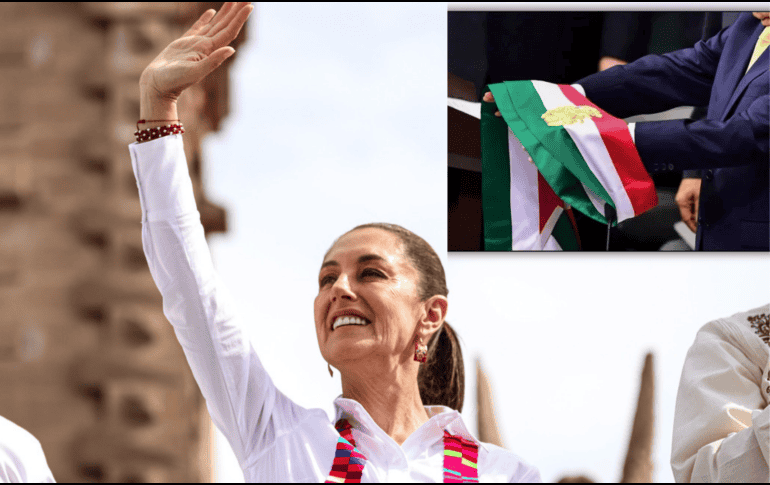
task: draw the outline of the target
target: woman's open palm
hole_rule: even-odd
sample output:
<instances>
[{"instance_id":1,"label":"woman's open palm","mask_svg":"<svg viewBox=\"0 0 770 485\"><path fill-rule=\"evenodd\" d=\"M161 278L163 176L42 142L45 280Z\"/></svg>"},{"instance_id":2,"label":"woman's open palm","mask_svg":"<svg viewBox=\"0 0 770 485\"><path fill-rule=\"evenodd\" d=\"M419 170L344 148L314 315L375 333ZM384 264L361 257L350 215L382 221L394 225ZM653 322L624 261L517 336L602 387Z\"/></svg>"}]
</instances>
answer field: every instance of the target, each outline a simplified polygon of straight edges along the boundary
<instances>
[{"instance_id":1,"label":"woman's open palm","mask_svg":"<svg viewBox=\"0 0 770 485\"><path fill-rule=\"evenodd\" d=\"M140 84L151 90L153 95L165 99L176 100L184 89L200 81L220 65L236 51L228 46L237 36L254 7L248 2L227 2L217 13L212 9L207 10L187 32L167 46L148 66L141 75Z\"/></svg>"}]
</instances>

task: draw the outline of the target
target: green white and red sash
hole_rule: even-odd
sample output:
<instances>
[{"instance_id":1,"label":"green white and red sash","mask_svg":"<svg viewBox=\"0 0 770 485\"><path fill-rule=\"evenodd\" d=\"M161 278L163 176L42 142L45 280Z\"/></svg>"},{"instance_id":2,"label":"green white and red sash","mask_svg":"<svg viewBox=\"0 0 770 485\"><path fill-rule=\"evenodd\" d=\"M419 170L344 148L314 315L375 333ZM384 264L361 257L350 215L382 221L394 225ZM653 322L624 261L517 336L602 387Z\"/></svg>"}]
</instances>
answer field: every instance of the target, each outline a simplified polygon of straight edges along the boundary
<instances>
[{"instance_id":1,"label":"green white and red sash","mask_svg":"<svg viewBox=\"0 0 770 485\"><path fill-rule=\"evenodd\" d=\"M444 483L478 483L478 472L477 468L478 454L478 445L459 436L451 435L445 429L443 438L444 444ZM334 425L340 435L338 440L331 472L325 483L360 483L362 475L367 459L357 448L352 435L352 427L346 419L341 419Z\"/></svg>"},{"instance_id":2,"label":"green white and red sash","mask_svg":"<svg viewBox=\"0 0 770 485\"><path fill-rule=\"evenodd\" d=\"M526 151L503 119L494 116L494 104L482 102L481 129L482 169L482 205L484 225L485 250L579 250L577 233L570 209L566 208L563 200L559 198L529 157Z\"/></svg>"},{"instance_id":3,"label":"green white and red sash","mask_svg":"<svg viewBox=\"0 0 770 485\"><path fill-rule=\"evenodd\" d=\"M488 85L495 98L495 104L482 102L482 193L484 209L486 249L506 250L517 249L559 249L548 246L550 237L558 234L564 239L570 233L559 228L563 215L558 208L566 204L602 223L606 223L605 202L617 212L617 223L657 206L657 198L654 186L636 151L632 132L623 120L613 117L592 103L572 86L535 81L514 81ZM548 116L570 110L580 112L576 119L559 126L548 126ZM592 108L601 116L589 116L584 113ZM555 208L553 198L543 185L548 185L556 197ZM507 208L504 201L506 191L510 192ZM506 232L510 227L510 246L506 240ZM494 110L500 110L502 118L494 116ZM561 228L569 229L565 218ZM568 249L563 243L559 248ZM533 174L533 162L537 173Z\"/></svg>"}]
</instances>

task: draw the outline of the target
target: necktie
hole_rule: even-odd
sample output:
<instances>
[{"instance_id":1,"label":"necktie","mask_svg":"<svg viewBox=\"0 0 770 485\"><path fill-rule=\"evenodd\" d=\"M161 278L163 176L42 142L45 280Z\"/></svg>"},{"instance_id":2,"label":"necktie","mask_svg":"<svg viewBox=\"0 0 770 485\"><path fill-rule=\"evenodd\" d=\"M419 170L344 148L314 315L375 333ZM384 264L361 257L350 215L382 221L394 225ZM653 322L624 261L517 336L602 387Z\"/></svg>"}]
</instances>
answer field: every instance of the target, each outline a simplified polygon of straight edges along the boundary
<instances>
[{"instance_id":1,"label":"necktie","mask_svg":"<svg viewBox=\"0 0 770 485\"><path fill-rule=\"evenodd\" d=\"M748 66L747 73L754 63L767 48L770 43L770 25L762 31L756 44L751 58Z\"/></svg>"}]
</instances>

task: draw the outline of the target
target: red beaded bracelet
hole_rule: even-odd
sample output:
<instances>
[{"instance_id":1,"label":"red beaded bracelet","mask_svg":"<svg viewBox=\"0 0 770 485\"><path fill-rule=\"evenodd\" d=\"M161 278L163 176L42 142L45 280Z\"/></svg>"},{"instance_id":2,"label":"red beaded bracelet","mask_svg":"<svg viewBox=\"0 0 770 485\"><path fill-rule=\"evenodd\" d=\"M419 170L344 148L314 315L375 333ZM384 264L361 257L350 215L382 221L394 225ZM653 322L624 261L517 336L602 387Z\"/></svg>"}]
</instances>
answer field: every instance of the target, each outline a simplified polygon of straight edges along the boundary
<instances>
[{"instance_id":1,"label":"red beaded bracelet","mask_svg":"<svg viewBox=\"0 0 770 485\"><path fill-rule=\"evenodd\" d=\"M171 134L183 134L184 130L182 125L181 123L175 124L141 130L137 130L134 134L136 137L137 142L149 141ZM159 121L169 121L167 120L156 120ZM144 122L144 120L140 120L140 122Z\"/></svg>"}]
</instances>

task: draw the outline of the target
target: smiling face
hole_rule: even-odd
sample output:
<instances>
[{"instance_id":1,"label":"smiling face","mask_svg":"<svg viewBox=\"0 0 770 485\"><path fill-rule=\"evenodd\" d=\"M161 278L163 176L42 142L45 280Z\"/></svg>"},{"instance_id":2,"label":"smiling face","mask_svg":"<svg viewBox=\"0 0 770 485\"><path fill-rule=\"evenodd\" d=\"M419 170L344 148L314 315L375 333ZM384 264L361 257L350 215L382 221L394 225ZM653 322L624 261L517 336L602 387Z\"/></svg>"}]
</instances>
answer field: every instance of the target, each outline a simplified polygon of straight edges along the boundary
<instances>
[{"instance_id":1,"label":"smiling face","mask_svg":"<svg viewBox=\"0 0 770 485\"><path fill-rule=\"evenodd\" d=\"M398 236L382 229L366 228L353 231L341 237L327 253L319 273L319 291L314 304L315 321L319 347L324 358L338 369L349 362L370 358L384 358L399 361L411 357L413 351L412 342L418 323L426 315L426 309L418 294L420 275L410 262Z\"/></svg>"}]
</instances>

